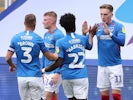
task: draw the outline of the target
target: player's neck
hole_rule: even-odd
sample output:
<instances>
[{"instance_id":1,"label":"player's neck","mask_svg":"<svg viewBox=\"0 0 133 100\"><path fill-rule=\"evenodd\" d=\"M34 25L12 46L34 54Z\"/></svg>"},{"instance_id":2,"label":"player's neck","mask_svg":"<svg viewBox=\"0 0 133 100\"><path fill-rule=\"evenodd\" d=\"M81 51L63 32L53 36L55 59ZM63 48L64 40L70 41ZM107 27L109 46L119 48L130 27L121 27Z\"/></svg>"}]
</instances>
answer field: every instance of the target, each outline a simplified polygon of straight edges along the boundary
<instances>
[{"instance_id":1,"label":"player's neck","mask_svg":"<svg viewBox=\"0 0 133 100\"><path fill-rule=\"evenodd\" d=\"M112 23L112 20L111 20L107 23L106 24L108 25Z\"/></svg>"},{"instance_id":2,"label":"player's neck","mask_svg":"<svg viewBox=\"0 0 133 100\"><path fill-rule=\"evenodd\" d=\"M26 31L34 31L35 28L32 28L26 27Z\"/></svg>"},{"instance_id":3,"label":"player's neck","mask_svg":"<svg viewBox=\"0 0 133 100\"><path fill-rule=\"evenodd\" d=\"M55 31L57 27L55 26L54 26L50 28L49 31L50 33L54 33L54 31Z\"/></svg>"}]
</instances>

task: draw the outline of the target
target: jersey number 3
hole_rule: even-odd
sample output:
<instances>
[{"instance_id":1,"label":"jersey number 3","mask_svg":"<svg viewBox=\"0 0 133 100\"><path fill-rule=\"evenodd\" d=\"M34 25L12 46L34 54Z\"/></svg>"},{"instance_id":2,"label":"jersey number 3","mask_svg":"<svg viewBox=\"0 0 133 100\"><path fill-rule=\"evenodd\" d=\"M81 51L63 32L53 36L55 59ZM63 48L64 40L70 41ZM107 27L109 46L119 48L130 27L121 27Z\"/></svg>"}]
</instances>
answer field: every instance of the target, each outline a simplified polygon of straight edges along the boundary
<instances>
[{"instance_id":1,"label":"jersey number 3","mask_svg":"<svg viewBox=\"0 0 133 100\"><path fill-rule=\"evenodd\" d=\"M32 61L32 57L30 53L32 49L31 47L22 47L21 49L24 51L23 56L28 58L26 59L21 59L21 62L24 63L30 63Z\"/></svg>"}]
</instances>

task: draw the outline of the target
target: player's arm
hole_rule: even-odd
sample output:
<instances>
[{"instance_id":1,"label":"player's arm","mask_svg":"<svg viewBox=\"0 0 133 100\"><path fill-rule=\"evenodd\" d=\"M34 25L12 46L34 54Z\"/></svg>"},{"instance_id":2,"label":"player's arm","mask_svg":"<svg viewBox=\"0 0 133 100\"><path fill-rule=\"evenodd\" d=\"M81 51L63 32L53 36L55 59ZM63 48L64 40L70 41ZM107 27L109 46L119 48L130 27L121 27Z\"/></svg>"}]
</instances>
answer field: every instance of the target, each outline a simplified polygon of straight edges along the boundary
<instances>
[{"instance_id":1,"label":"player's arm","mask_svg":"<svg viewBox=\"0 0 133 100\"><path fill-rule=\"evenodd\" d=\"M52 53L54 54L50 53L50 52L47 47L46 47L42 38L40 37L38 37L38 39L41 52L42 50L43 55L47 57L48 60L52 60L53 61L57 59L58 58L58 54L56 53Z\"/></svg>"},{"instance_id":2,"label":"player's arm","mask_svg":"<svg viewBox=\"0 0 133 100\"><path fill-rule=\"evenodd\" d=\"M123 46L124 46L125 42L125 31L124 27L121 27L118 32L117 35L113 35L113 32L112 34L112 38L118 45ZM111 34L111 33L110 32L110 34Z\"/></svg>"},{"instance_id":3,"label":"player's arm","mask_svg":"<svg viewBox=\"0 0 133 100\"><path fill-rule=\"evenodd\" d=\"M91 26L88 27L87 21L84 21L83 25L82 23L82 31L83 35L87 36L86 35L87 33L92 34L90 35L94 37L94 35L95 35L98 28L98 24L94 24L91 28Z\"/></svg>"},{"instance_id":4,"label":"player's arm","mask_svg":"<svg viewBox=\"0 0 133 100\"><path fill-rule=\"evenodd\" d=\"M12 61L12 57L14 53L15 52L13 52L9 50L8 50L6 55L6 59L5 57L7 64L8 62L10 72L11 72L15 71L16 67L16 66Z\"/></svg>"},{"instance_id":5,"label":"player's arm","mask_svg":"<svg viewBox=\"0 0 133 100\"><path fill-rule=\"evenodd\" d=\"M93 38L96 33L96 32L98 28L98 24L96 24L92 27L90 27L89 32L89 37L88 42L89 40L90 45L93 45Z\"/></svg>"},{"instance_id":6,"label":"player's arm","mask_svg":"<svg viewBox=\"0 0 133 100\"><path fill-rule=\"evenodd\" d=\"M92 27L90 27L88 28L87 22L84 22L82 26L82 29L83 35L86 35L86 32L90 33L88 35L87 48L89 50L91 50L93 45L93 38L96 33L96 32L98 28L98 24L96 24Z\"/></svg>"},{"instance_id":7,"label":"player's arm","mask_svg":"<svg viewBox=\"0 0 133 100\"><path fill-rule=\"evenodd\" d=\"M59 57L53 64L48 67L42 69L42 73L47 72L49 72L55 70L57 68L62 66L63 58L61 58Z\"/></svg>"},{"instance_id":8,"label":"player's arm","mask_svg":"<svg viewBox=\"0 0 133 100\"><path fill-rule=\"evenodd\" d=\"M56 69L57 68L62 66L64 56L62 55L64 55L61 44L62 42L63 41L59 39L56 43L56 53L58 53L59 57L58 58L53 64L48 67L42 69L42 73L46 72L44 71L48 72Z\"/></svg>"},{"instance_id":9,"label":"player's arm","mask_svg":"<svg viewBox=\"0 0 133 100\"><path fill-rule=\"evenodd\" d=\"M88 25L87 21L84 21L82 25L82 34L86 36L86 35L89 31Z\"/></svg>"},{"instance_id":10,"label":"player's arm","mask_svg":"<svg viewBox=\"0 0 133 100\"><path fill-rule=\"evenodd\" d=\"M116 42L118 45L123 46L124 46L125 42L125 30L123 26L118 29L117 34L114 34L110 32L108 28L106 23L103 23L104 31L106 34L110 35L110 36L114 42Z\"/></svg>"},{"instance_id":11,"label":"player's arm","mask_svg":"<svg viewBox=\"0 0 133 100\"><path fill-rule=\"evenodd\" d=\"M93 36L90 34L89 34L88 39L87 43L88 41L87 45L87 49L90 50L92 49L93 43Z\"/></svg>"},{"instance_id":12,"label":"player's arm","mask_svg":"<svg viewBox=\"0 0 133 100\"><path fill-rule=\"evenodd\" d=\"M43 53L45 57L46 56L49 60L53 60L53 61L57 59L58 58L58 54L56 53L52 54L52 53L49 52L51 51L48 51Z\"/></svg>"},{"instance_id":13,"label":"player's arm","mask_svg":"<svg viewBox=\"0 0 133 100\"><path fill-rule=\"evenodd\" d=\"M45 64L45 59L44 55L42 55L41 64L42 64L42 68L44 68Z\"/></svg>"}]
</instances>

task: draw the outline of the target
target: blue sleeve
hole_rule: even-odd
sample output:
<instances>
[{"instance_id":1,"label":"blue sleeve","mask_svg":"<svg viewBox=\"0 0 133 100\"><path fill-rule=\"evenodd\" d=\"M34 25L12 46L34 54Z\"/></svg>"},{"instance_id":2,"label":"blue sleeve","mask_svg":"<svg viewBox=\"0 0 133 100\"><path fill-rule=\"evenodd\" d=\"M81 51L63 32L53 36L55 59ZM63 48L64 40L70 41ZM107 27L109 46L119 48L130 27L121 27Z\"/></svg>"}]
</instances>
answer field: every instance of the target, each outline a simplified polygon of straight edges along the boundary
<instances>
[{"instance_id":1,"label":"blue sleeve","mask_svg":"<svg viewBox=\"0 0 133 100\"><path fill-rule=\"evenodd\" d=\"M86 49L91 50L92 48L92 44L89 43L89 35L87 35L85 36L86 44Z\"/></svg>"},{"instance_id":2,"label":"blue sleeve","mask_svg":"<svg viewBox=\"0 0 133 100\"><path fill-rule=\"evenodd\" d=\"M43 53L48 51L48 49L45 45L43 39L40 37L38 37L39 45L42 52Z\"/></svg>"},{"instance_id":3,"label":"blue sleeve","mask_svg":"<svg viewBox=\"0 0 133 100\"><path fill-rule=\"evenodd\" d=\"M45 66L45 59L44 55L42 55L42 59L41 60L42 64L42 68L46 67Z\"/></svg>"},{"instance_id":4,"label":"blue sleeve","mask_svg":"<svg viewBox=\"0 0 133 100\"><path fill-rule=\"evenodd\" d=\"M64 55L61 43L62 41L61 42L62 39L58 40L57 39L56 46L56 52L58 53L58 57L64 58Z\"/></svg>"},{"instance_id":5,"label":"blue sleeve","mask_svg":"<svg viewBox=\"0 0 133 100\"><path fill-rule=\"evenodd\" d=\"M11 52L15 52L15 47L16 35L14 36L13 37L11 40L8 50L13 51Z\"/></svg>"},{"instance_id":6,"label":"blue sleeve","mask_svg":"<svg viewBox=\"0 0 133 100\"><path fill-rule=\"evenodd\" d=\"M115 42L119 45L122 46L124 46L125 42L125 28L122 26L121 26L117 29L119 30L115 32L117 32L117 34L113 34L112 37L112 38L114 41Z\"/></svg>"},{"instance_id":7,"label":"blue sleeve","mask_svg":"<svg viewBox=\"0 0 133 100\"><path fill-rule=\"evenodd\" d=\"M56 52L58 53L58 57L64 58L62 57L64 57L62 48L61 44L61 40L57 40L56 45ZM55 73L61 74L60 73L60 69L62 69L58 67L57 69L56 67Z\"/></svg>"}]
</instances>

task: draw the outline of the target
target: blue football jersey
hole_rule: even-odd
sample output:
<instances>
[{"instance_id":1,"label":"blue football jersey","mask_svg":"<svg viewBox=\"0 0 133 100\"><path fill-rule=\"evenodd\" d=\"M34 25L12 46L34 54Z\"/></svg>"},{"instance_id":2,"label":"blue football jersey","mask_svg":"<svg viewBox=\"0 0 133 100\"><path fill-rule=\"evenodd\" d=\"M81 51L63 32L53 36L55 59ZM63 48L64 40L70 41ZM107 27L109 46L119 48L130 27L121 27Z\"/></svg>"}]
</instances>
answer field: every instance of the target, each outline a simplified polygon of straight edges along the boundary
<instances>
[{"instance_id":1,"label":"blue football jersey","mask_svg":"<svg viewBox=\"0 0 133 100\"><path fill-rule=\"evenodd\" d=\"M12 39L9 47L9 50L16 53L17 61L17 76L22 77L41 77L42 75L41 71L40 70L41 68L39 59L39 55L40 51L45 52L49 50L45 47L43 39L38 35L35 33L31 31L24 31L20 33L15 35Z\"/></svg>"},{"instance_id":2,"label":"blue football jersey","mask_svg":"<svg viewBox=\"0 0 133 100\"><path fill-rule=\"evenodd\" d=\"M111 33L113 34L112 37L111 37L105 33L104 34L103 25L104 24L100 23L97 31L96 34L98 42L98 65L101 66L110 66L117 65L122 63L120 52L120 46L124 46L125 40L125 30L122 24L119 23L113 20L112 23L108 24L108 28Z\"/></svg>"},{"instance_id":3,"label":"blue football jersey","mask_svg":"<svg viewBox=\"0 0 133 100\"><path fill-rule=\"evenodd\" d=\"M55 53L55 45L57 40L63 37L64 37L64 35L62 31L57 28L56 28L53 33L47 32L44 34L44 43L47 48L48 48L51 53ZM49 60L45 57L43 55L42 59L42 63L43 67L47 67L53 63L53 62ZM50 72L46 72L46 74L58 72L59 70L60 69L56 69Z\"/></svg>"},{"instance_id":4,"label":"blue football jersey","mask_svg":"<svg viewBox=\"0 0 133 100\"><path fill-rule=\"evenodd\" d=\"M63 63L61 69L62 79L75 79L84 78L88 77L87 72L86 66L85 63L85 49L91 49L92 45L89 44L88 40L88 36L85 36L79 35L75 33L72 33L68 34L63 38L57 41L56 46L56 52L58 52L58 56L62 58L63 58Z\"/></svg>"}]
</instances>

